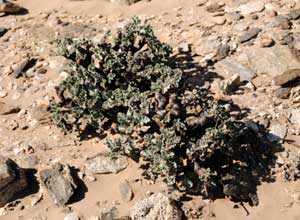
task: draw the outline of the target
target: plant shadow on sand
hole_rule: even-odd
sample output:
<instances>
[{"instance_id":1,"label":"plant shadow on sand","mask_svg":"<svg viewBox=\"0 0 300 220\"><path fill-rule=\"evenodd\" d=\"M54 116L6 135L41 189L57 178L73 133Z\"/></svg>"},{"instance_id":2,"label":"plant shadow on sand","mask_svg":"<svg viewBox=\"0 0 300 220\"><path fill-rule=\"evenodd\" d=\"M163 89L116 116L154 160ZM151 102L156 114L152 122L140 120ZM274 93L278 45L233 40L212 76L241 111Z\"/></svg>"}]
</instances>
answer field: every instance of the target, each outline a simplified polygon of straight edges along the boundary
<instances>
[{"instance_id":1,"label":"plant shadow on sand","mask_svg":"<svg viewBox=\"0 0 300 220\"><path fill-rule=\"evenodd\" d=\"M243 204L243 202L249 203L251 206L255 206L259 205L259 198L257 195L257 187L263 183L271 183L275 181L275 178L271 171L275 166L276 158L275 154L284 150L280 143L273 144L267 140L268 132L264 125L258 124L246 118L252 111L248 108L241 108L230 100L225 100L219 99L218 102L222 104L229 105L232 112L231 114L234 118L247 126L252 128L254 136L260 138L258 149L252 157L254 160L250 162L250 166L244 167L242 161L234 161L229 165L224 165L224 170L217 170L221 177L217 183L216 181L217 187L213 194L208 194L202 198L213 200L227 198L236 203L240 203L245 210L247 214L250 214ZM210 65L206 68L201 67L194 60L192 54L186 54L174 55L171 61L185 73L185 81L198 86L203 87L209 91L208 94L213 97L213 93L210 89L210 84L216 79L224 79L219 74L211 70ZM182 206L183 202L192 200L192 195L200 195L196 193L191 193L187 193L182 196L178 204ZM210 167L218 167L213 164L215 163L221 163L225 161L221 154L213 157L211 161Z\"/></svg>"}]
</instances>

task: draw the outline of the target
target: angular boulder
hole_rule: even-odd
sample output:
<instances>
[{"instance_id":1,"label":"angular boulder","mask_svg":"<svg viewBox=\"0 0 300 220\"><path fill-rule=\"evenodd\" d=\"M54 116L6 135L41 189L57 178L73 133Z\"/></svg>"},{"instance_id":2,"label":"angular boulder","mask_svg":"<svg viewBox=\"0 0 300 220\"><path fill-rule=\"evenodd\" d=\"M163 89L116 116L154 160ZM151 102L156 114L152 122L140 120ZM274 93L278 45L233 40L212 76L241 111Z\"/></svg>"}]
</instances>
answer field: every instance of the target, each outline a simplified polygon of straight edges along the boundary
<instances>
[{"instance_id":1,"label":"angular boulder","mask_svg":"<svg viewBox=\"0 0 300 220\"><path fill-rule=\"evenodd\" d=\"M68 203L70 199L74 194L78 186L77 185L70 169L69 165L63 165L59 163L55 163L50 169L47 169L40 171L40 179L43 185L44 186L54 202L57 206L64 206Z\"/></svg>"},{"instance_id":2,"label":"angular boulder","mask_svg":"<svg viewBox=\"0 0 300 220\"><path fill-rule=\"evenodd\" d=\"M25 171L18 167L18 166L15 162L8 158L0 156L0 207L4 206L5 204L14 200L18 197L18 195L28 187L28 182L25 173Z\"/></svg>"}]
</instances>

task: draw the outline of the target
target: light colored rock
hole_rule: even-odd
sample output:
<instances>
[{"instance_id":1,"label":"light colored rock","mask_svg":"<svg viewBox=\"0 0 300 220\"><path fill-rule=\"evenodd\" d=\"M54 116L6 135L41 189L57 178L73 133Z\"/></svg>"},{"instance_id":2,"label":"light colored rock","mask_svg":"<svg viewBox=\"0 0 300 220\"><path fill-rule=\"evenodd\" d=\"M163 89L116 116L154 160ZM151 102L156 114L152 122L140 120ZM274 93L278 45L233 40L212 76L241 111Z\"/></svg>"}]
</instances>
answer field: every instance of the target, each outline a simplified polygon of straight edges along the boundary
<instances>
[{"instance_id":1,"label":"light colored rock","mask_svg":"<svg viewBox=\"0 0 300 220\"><path fill-rule=\"evenodd\" d=\"M191 52L191 48L189 44L185 42L183 42L179 44L178 47L178 52L181 53L187 53Z\"/></svg>"},{"instance_id":2,"label":"light colored rock","mask_svg":"<svg viewBox=\"0 0 300 220\"><path fill-rule=\"evenodd\" d=\"M273 80L274 81L275 85L281 86L296 79L300 77L300 69L291 69L286 71L285 71L281 74L274 77Z\"/></svg>"},{"instance_id":3,"label":"light colored rock","mask_svg":"<svg viewBox=\"0 0 300 220\"><path fill-rule=\"evenodd\" d=\"M280 155L278 155L276 161L277 164L281 165L285 164L284 160L283 159Z\"/></svg>"},{"instance_id":4,"label":"light colored rock","mask_svg":"<svg viewBox=\"0 0 300 220\"><path fill-rule=\"evenodd\" d=\"M265 4L261 1L250 1L250 2L239 6L238 8L238 12L239 10L241 14L245 16L248 15L259 12L263 11L265 8Z\"/></svg>"},{"instance_id":5,"label":"light colored rock","mask_svg":"<svg viewBox=\"0 0 300 220\"><path fill-rule=\"evenodd\" d=\"M29 62L30 61L29 57L27 57L23 59L17 64L13 67L14 73L13 71L13 76L16 78L20 77L22 74L22 72L26 66Z\"/></svg>"},{"instance_id":6,"label":"light colored rock","mask_svg":"<svg viewBox=\"0 0 300 220\"><path fill-rule=\"evenodd\" d=\"M200 38L198 42L196 42L195 47L195 51L198 55L205 56L209 54L216 54L218 49L221 44L220 40L215 36L209 36L211 37L206 37Z\"/></svg>"},{"instance_id":7,"label":"light colored rock","mask_svg":"<svg viewBox=\"0 0 300 220\"><path fill-rule=\"evenodd\" d=\"M289 69L300 68L300 63L293 55L288 47L280 45L276 45L269 48L261 48L253 46L245 49L240 53L245 57L251 68L255 70L257 74L263 74L261 73L267 74L271 76L276 76L280 74Z\"/></svg>"},{"instance_id":8,"label":"light colored rock","mask_svg":"<svg viewBox=\"0 0 300 220\"><path fill-rule=\"evenodd\" d=\"M80 218L78 214L74 213L68 213L64 218L64 220L80 220Z\"/></svg>"},{"instance_id":9,"label":"light colored rock","mask_svg":"<svg viewBox=\"0 0 300 220\"><path fill-rule=\"evenodd\" d=\"M290 120L291 122L295 128L295 129L300 130L300 109L294 109L291 111L291 115Z\"/></svg>"},{"instance_id":10,"label":"light colored rock","mask_svg":"<svg viewBox=\"0 0 300 220\"><path fill-rule=\"evenodd\" d=\"M20 110L20 107L16 106L12 106L12 105L1 102L0 103L0 115L16 114L16 113L20 112L21 108Z\"/></svg>"},{"instance_id":11,"label":"light colored rock","mask_svg":"<svg viewBox=\"0 0 300 220\"><path fill-rule=\"evenodd\" d=\"M131 211L131 216L132 220L181 220L182 215L180 210L174 205L173 201L166 196L161 193L157 193L141 201L136 202L136 203Z\"/></svg>"},{"instance_id":12,"label":"light colored rock","mask_svg":"<svg viewBox=\"0 0 300 220\"><path fill-rule=\"evenodd\" d=\"M208 2L207 2L206 6L206 10L209 12L216 12L220 10L221 10L224 5L223 3L216 2L210 1Z\"/></svg>"},{"instance_id":13,"label":"light colored rock","mask_svg":"<svg viewBox=\"0 0 300 220\"><path fill-rule=\"evenodd\" d=\"M274 125L270 127L270 131L268 136L268 140L272 142L277 142L285 139L286 136L288 131L288 128L285 126L277 124L278 125Z\"/></svg>"},{"instance_id":14,"label":"light colored rock","mask_svg":"<svg viewBox=\"0 0 300 220\"><path fill-rule=\"evenodd\" d=\"M134 195L130 185L128 181L126 180L121 183L120 182L119 188L119 192L120 190L121 197L124 202L128 202L131 201Z\"/></svg>"},{"instance_id":15,"label":"light colored rock","mask_svg":"<svg viewBox=\"0 0 300 220\"><path fill-rule=\"evenodd\" d=\"M232 92L239 86L241 82L240 80L240 76L237 74L236 74L231 77L231 78L226 80L222 80L219 85L219 88L225 93L223 94L228 94Z\"/></svg>"},{"instance_id":16,"label":"light colored rock","mask_svg":"<svg viewBox=\"0 0 300 220\"><path fill-rule=\"evenodd\" d=\"M257 45L259 45L261 47L269 47L274 45L274 41L272 37L270 36L265 36L267 35L263 36L259 39L258 38Z\"/></svg>"},{"instance_id":17,"label":"light colored rock","mask_svg":"<svg viewBox=\"0 0 300 220\"><path fill-rule=\"evenodd\" d=\"M288 18L285 17L281 15L279 15L275 17L274 24L273 22L274 27L276 27L280 28L284 30L287 30L291 28L291 23Z\"/></svg>"},{"instance_id":18,"label":"light colored rock","mask_svg":"<svg viewBox=\"0 0 300 220\"><path fill-rule=\"evenodd\" d=\"M112 157L102 154L100 154L96 156L87 160L84 165L87 172L91 173L92 174L103 174L114 173L118 173L123 170L128 166L128 158L124 156Z\"/></svg>"},{"instance_id":19,"label":"light colored rock","mask_svg":"<svg viewBox=\"0 0 300 220\"><path fill-rule=\"evenodd\" d=\"M216 64L216 66L219 70L224 72L226 75L231 76L236 74L240 76L240 80L243 81L249 81L256 77L256 72L250 68L246 66L231 58L226 58Z\"/></svg>"}]
</instances>

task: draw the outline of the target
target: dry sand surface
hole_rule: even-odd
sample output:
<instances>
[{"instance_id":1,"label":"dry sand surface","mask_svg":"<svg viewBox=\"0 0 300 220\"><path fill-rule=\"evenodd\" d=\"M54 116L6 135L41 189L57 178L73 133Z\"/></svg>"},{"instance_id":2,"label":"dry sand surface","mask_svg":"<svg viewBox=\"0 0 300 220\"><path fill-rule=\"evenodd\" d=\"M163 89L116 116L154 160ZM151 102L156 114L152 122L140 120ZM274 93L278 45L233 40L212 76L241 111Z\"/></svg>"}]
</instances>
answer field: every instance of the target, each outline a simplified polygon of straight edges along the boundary
<instances>
[{"instance_id":1,"label":"dry sand surface","mask_svg":"<svg viewBox=\"0 0 300 220\"><path fill-rule=\"evenodd\" d=\"M97 138L81 141L74 135L65 135L48 120L49 113L45 109L50 97L54 95L54 87L65 77L62 68L65 62L61 57L52 55L56 48L52 41L57 36L85 37L94 39L102 36L103 31L120 27L136 14L151 24L159 38L173 46L176 52L179 45L183 42L191 45L194 62L201 66L208 66L209 61L213 59L214 63L210 70L224 77L215 79L211 86L217 97L221 92L218 85L221 80L227 80L234 74L241 74L247 85L239 85L234 92L228 95L219 95L249 110L249 118L261 123L266 123L267 128L280 137L284 151L278 154L280 158L273 171L275 179L273 182L263 182L258 188L259 205L252 207L246 203L243 208L241 204L224 199L218 199L214 201L203 200L199 197L191 197L196 205L191 204L191 209L201 206L200 219L233 220L262 220L266 219L283 220L300 220L300 181L285 182L282 176L282 170L285 164L300 153L299 122L291 119L292 113L299 114L299 85L295 84L287 96L283 100L281 87L273 84L273 78L292 68L300 68L300 63L297 57L300 50L300 17L286 21L275 18L279 15L287 17L290 12L300 7L299 1L286 0L270 1L222 0L222 10L215 12L207 11L207 2L217 2L221 1L186 0L153 0L149 2L142 1L130 6L126 6L102 0L89 0L85 1L73 0L19 0L18 3L28 10L28 14L0 16L0 26L9 29L0 39L0 102L8 106L19 106L21 110L18 114L0 115L0 154L12 158L21 168L34 168L38 172L57 162L67 163L83 172L86 159L106 150L105 141ZM12 204L0 209L0 220L61 220L70 212L74 212L83 219L90 220L100 219L101 212L106 212L115 207L119 216L128 216L134 203L148 196L149 192L166 192L166 187L161 180L152 185L142 175L142 171L135 162L130 161L128 167L118 174L88 175L84 178L85 186L81 198L64 208L57 207L42 186L34 193L23 198ZM11 69L20 63L28 53L38 60L35 67L27 70L26 77L14 78L10 73ZM118 186L126 180L130 183L134 196L130 202L122 201ZM223 55L219 49L220 45L228 45L228 51ZM260 28L258 35L246 32L252 28ZM239 6L256 3L241 10ZM40 68L46 70L41 74ZM238 17L243 13L243 18Z\"/></svg>"}]
</instances>

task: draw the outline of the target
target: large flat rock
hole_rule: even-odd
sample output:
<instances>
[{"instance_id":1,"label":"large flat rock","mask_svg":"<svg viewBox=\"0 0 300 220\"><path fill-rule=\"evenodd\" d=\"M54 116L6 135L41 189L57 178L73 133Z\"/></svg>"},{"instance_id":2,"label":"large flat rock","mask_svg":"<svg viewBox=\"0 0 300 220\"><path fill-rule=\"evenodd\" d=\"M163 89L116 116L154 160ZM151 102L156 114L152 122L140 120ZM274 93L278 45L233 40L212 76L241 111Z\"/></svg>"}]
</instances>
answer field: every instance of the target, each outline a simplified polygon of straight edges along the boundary
<instances>
[{"instance_id":1,"label":"large flat rock","mask_svg":"<svg viewBox=\"0 0 300 220\"><path fill-rule=\"evenodd\" d=\"M290 69L300 68L300 63L292 53L288 47L279 45L269 48L260 48L253 46L254 47L245 48L242 52L243 56L245 56L250 66L255 70L258 75L263 73L267 74L271 76L276 76Z\"/></svg>"}]
</instances>

